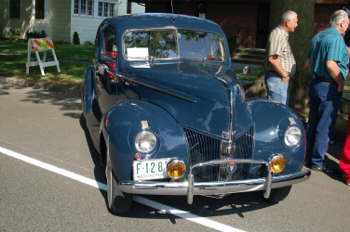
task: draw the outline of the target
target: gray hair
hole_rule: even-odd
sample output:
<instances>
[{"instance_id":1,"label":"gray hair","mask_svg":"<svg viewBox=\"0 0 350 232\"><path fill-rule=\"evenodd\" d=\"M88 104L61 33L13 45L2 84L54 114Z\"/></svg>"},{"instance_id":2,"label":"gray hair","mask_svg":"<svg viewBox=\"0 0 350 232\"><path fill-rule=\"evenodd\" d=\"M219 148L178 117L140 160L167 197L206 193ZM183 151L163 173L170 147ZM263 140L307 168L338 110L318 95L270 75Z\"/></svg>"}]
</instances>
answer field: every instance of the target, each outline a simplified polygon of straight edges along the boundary
<instances>
[{"instance_id":1,"label":"gray hair","mask_svg":"<svg viewBox=\"0 0 350 232\"><path fill-rule=\"evenodd\" d=\"M281 19L281 22L284 23L291 20L296 17L297 17L297 13L293 11L289 10L285 12L284 12Z\"/></svg>"},{"instance_id":2,"label":"gray hair","mask_svg":"<svg viewBox=\"0 0 350 232\"><path fill-rule=\"evenodd\" d=\"M342 10L338 10L334 12L330 19L330 22L331 26L338 26L348 18L348 15L346 11Z\"/></svg>"}]
</instances>

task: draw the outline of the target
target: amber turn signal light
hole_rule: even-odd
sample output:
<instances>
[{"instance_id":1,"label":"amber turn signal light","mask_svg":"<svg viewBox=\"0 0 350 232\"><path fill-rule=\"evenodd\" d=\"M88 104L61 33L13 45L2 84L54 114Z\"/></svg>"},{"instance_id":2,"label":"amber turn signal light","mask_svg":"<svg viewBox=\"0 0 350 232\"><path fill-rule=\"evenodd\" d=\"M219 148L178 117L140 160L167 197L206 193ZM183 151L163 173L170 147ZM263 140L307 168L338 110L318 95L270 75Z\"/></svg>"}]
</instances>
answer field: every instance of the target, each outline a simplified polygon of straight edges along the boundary
<instances>
[{"instance_id":1,"label":"amber turn signal light","mask_svg":"<svg viewBox=\"0 0 350 232\"><path fill-rule=\"evenodd\" d=\"M169 162L167 166L167 173L169 177L173 179L177 179L181 178L185 175L186 171L186 166L184 162L182 161L177 160L173 160Z\"/></svg>"},{"instance_id":2,"label":"amber turn signal light","mask_svg":"<svg viewBox=\"0 0 350 232\"><path fill-rule=\"evenodd\" d=\"M270 170L274 173L280 173L284 170L286 165L286 161L282 155L277 155L273 156L269 163Z\"/></svg>"}]
</instances>

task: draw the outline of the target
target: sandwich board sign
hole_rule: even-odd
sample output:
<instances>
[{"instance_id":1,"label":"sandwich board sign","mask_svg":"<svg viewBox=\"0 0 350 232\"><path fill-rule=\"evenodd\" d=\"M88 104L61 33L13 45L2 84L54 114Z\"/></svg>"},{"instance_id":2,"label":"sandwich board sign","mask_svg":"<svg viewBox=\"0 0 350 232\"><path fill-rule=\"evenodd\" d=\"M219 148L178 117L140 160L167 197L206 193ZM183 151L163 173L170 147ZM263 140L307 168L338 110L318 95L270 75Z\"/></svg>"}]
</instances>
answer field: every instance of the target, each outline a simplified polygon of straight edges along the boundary
<instances>
[{"instance_id":1,"label":"sandwich board sign","mask_svg":"<svg viewBox=\"0 0 350 232\"><path fill-rule=\"evenodd\" d=\"M34 39L34 38L28 40L28 53L26 67L26 73L28 76L30 67L37 66L39 66L41 73L41 75L45 75L44 71L45 67L56 66L58 72L61 72L59 65L59 62L57 58L52 40L48 38L42 38ZM46 61L47 57L47 52L50 52L51 50L52 54L53 60L50 61ZM34 53L37 61L31 61L31 55L33 51ZM42 59L39 53L43 53Z\"/></svg>"}]
</instances>

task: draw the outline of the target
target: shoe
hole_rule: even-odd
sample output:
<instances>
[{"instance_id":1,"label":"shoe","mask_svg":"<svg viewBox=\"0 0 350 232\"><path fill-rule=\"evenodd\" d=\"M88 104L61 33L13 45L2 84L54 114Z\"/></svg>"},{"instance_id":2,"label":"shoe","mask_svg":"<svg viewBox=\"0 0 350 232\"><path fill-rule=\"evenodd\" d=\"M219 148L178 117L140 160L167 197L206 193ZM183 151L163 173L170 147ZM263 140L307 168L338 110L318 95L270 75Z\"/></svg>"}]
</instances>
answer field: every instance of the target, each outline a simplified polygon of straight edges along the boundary
<instances>
[{"instance_id":1,"label":"shoe","mask_svg":"<svg viewBox=\"0 0 350 232\"><path fill-rule=\"evenodd\" d=\"M350 179L344 175L343 177L344 183L348 186L350 186Z\"/></svg>"}]
</instances>

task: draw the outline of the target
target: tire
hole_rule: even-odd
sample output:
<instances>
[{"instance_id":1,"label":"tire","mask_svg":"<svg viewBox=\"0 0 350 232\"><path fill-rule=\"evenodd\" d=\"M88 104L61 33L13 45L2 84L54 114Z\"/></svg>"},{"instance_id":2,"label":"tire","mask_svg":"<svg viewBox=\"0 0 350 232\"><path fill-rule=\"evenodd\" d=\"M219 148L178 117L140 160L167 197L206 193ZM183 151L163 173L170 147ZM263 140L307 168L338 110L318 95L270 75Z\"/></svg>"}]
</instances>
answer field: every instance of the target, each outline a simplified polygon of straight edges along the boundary
<instances>
[{"instance_id":1,"label":"tire","mask_svg":"<svg viewBox=\"0 0 350 232\"><path fill-rule=\"evenodd\" d=\"M112 165L109 153L107 151L107 156L106 167L105 171L107 182L107 202L108 208L111 213L115 215L123 215L129 212L130 208L131 208L133 199L132 195L121 192L118 188L118 184L113 173L112 169Z\"/></svg>"},{"instance_id":2,"label":"tire","mask_svg":"<svg viewBox=\"0 0 350 232\"><path fill-rule=\"evenodd\" d=\"M267 199L264 198L265 201L271 203L276 204L281 201L285 199L289 194L291 190L292 186L288 186L286 187L279 188L273 189L271 190L270 197Z\"/></svg>"}]
</instances>

